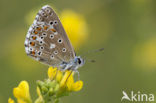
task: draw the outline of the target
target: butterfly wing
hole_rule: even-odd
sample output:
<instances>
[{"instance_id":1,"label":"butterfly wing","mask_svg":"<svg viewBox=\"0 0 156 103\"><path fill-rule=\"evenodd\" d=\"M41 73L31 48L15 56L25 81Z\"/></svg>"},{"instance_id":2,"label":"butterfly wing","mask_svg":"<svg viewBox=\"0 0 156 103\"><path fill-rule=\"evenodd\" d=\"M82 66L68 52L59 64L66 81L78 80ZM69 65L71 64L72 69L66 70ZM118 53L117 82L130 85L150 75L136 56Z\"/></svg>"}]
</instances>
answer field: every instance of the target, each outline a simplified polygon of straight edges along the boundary
<instances>
[{"instance_id":1,"label":"butterfly wing","mask_svg":"<svg viewBox=\"0 0 156 103\"><path fill-rule=\"evenodd\" d=\"M73 59L75 58L75 53L73 48L70 42L62 25L58 17L54 11L50 6L47 5L43 7L42 8L38 13L32 25L29 29L26 37L25 44L25 48L27 55L28 55L33 58L42 62L43 63L53 66L59 67L62 62L66 62L67 63Z\"/></svg>"}]
</instances>

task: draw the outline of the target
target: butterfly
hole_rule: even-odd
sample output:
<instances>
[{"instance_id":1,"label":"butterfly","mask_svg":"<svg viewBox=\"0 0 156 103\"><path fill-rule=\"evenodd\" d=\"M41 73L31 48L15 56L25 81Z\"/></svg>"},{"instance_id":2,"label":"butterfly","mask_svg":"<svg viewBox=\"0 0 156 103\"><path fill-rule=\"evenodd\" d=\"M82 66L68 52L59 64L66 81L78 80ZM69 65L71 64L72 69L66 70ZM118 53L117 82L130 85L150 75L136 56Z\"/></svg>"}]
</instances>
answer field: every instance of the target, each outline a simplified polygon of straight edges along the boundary
<instances>
[{"instance_id":1,"label":"butterfly","mask_svg":"<svg viewBox=\"0 0 156 103\"><path fill-rule=\"evenodd\" d=\"M84 65L85 61L80 56L76 56L76 55L67 35L58 17L52 8L48 5L44 6L42 8L37 14L33 23L30 27L27 33L25 41L25 50L27 55L34 59L50 66L56 67L62 71L67 70L77 71L77 69L83 65Z\"/></svg>"}]
</instances>

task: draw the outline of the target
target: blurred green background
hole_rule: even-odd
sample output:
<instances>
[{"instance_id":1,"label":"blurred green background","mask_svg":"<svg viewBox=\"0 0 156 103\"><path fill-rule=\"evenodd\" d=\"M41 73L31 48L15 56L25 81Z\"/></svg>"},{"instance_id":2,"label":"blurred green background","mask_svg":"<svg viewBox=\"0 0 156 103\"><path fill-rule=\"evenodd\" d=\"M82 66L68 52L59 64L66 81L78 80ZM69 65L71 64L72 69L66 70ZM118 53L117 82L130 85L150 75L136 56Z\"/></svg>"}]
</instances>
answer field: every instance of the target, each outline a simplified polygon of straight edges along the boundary
<instances>
[{"instance_id":1,"label":"blurred green background","mask_svg":"<svg viewBox=\"0 0 156 103\"><path fill-rule=\"evenodd\" d=\"M99 48L104 47L105 49L103 53L96 53L88 54L87 57L89 59L94 59L97 61L94 63L86 63L83 67L79 69L81 78L84 82L84 87L80 92L74 93L67 97L65 97L60 101L63 103L121 103L122 92L123 90L128 93L132 90L136 92L139 91L147 94L152 93L156 95L156 25L156 0L0 0L0 69L0 103L6 103L9 97L13 97L12 93L12 89L17 86L20 81L25 80L29 82L30 87L30 91L33 99L37 98L36 91L36 80L42 80L47 78L47 73L48 67L27 57L25 53L24 44L25 37L30 24L27 23L26 18L32 10L38 10L44 5L48 4L54 6L59 15L64 9L68 9L72 10L77 13L81 14L85 18L89 31L88 36L84 43L78 47L75 48L77 53L81 55L82 54L90 50L94 50Z\"/></svg>"}]
</instances>

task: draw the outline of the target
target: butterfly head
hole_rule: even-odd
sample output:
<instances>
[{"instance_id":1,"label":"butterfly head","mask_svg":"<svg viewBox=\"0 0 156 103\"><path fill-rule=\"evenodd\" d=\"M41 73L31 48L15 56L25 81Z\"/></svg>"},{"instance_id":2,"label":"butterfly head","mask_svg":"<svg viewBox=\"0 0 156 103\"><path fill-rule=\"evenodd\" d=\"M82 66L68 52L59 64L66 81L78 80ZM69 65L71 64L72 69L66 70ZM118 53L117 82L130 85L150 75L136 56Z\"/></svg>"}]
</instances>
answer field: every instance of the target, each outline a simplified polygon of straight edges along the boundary
<instances>
[{"instance_id":1,"label":"butterfly head","mask_svg":"<svg viewBox=\"0 0 156 103\"><path fill-rule=\"evenodd\" d=\"M84 65L85 61L84 59L79 56L80 57L76 57L75 60L75 64L80 67Z\"/></svg>"}]
</instances>

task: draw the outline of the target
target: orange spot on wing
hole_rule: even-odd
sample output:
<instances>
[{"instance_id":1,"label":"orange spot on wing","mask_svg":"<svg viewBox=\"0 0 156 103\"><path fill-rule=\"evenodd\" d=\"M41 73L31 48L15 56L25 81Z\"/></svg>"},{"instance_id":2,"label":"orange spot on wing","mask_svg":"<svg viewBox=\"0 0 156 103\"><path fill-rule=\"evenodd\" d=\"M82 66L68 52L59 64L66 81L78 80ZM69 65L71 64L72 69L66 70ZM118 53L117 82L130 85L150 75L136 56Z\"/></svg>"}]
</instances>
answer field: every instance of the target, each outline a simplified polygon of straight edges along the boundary
<instances>
[{"instance_id":1,"label":"orange spot on wing","mask_svg":"<svg viewBox=\"0 0 156 103\"><path fill-rule=\"evenodd\" d=\"M36 34L38 34L38 32L36 31L33 32Z\"/></svg>"},{"instance_id":2,"label":"orange spot on wing","mask_svg":"<svg viewBox=\"0 0 156 103\"><path fill-rule=\"evenodd\" d=\"M35 28L39 31L41 30L41 27L39 27Z\"/></svg>"},{"instance_id":3,"label":"orange spot on wing","mask_svg":"<svg viewBox=\"0 0 156 103\"><path fill-rule=\"evenodd\" d=\"M33 40L37 40L35 39L38 37L34 36L32 38Z\"/></svg>"},{"instance_id":4,"label":"orange spot on wing","mask_svg":"<svg viewBox=\"0 0 156 103\"><path fill-rule=\"evenodd\" d=\"M48 28L48 26L44 26L44 30L47 30Z\"/></svg>"},{"instance_id":5,"label":"orange spot on wing","mask_svg":"<svg viewBox=\"0 0 156 103\"><path fill-rule=\"evenodd\" d=\"M56 30L52 28L51 31L56 32Z\"/></svg>"},{"instance_id":6,"label":"orange spot on wing","mask_svg":"<svg viewBox=\"0 0 156 103\"><path fill-rule=\"evenodd\" d=\"M35 55L35 51L31 51L31 54L34 55Z\"/></svg>"},{"instance_id":7,"label":"orange spot on wing","mask_svg":"<svg viewBox=\"0 0 156 103\"><path fill-rule=\"evenodd\" d=\"M35 46L35 42L30 42L31 47L32 46Z\"/></svg>"}]
</instances>

